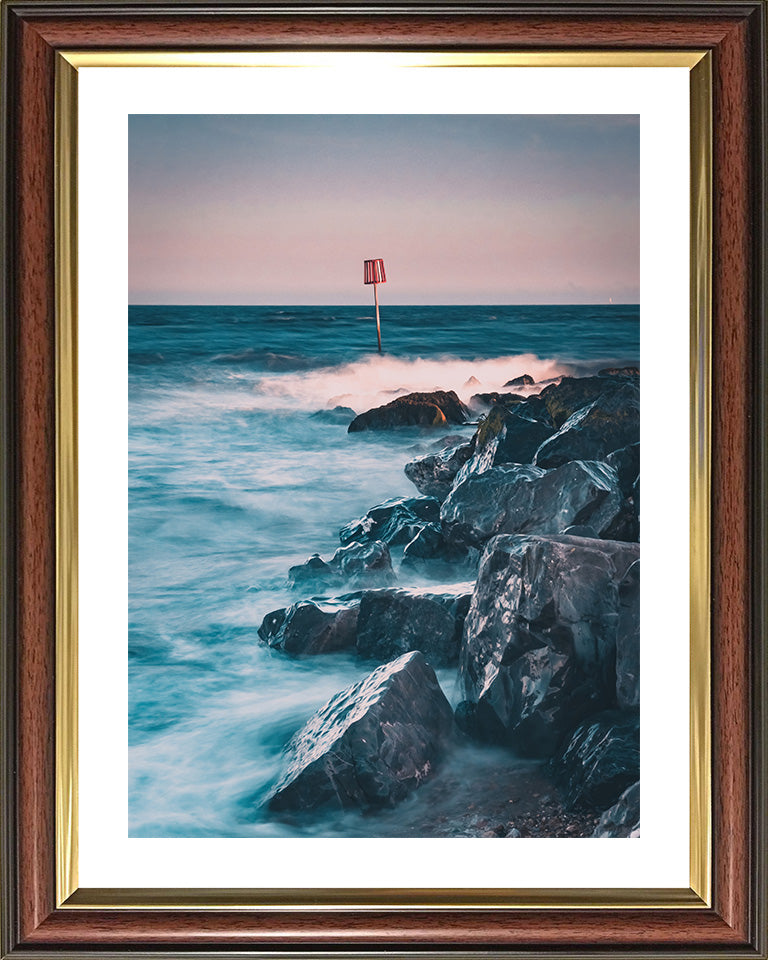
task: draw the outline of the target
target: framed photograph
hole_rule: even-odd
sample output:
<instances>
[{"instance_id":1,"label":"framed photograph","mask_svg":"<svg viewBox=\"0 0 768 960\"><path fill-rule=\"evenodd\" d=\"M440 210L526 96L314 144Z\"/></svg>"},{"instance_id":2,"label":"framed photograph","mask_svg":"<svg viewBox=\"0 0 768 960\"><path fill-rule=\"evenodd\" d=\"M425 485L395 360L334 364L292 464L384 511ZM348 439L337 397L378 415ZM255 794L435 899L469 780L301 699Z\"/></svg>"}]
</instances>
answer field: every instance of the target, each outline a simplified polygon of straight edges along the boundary
<instances>
[{"instance_id":1,"label":"framed photograph","mask_svg":"<svg viewBox=\"0 0 768 960\"><path fill-rule=\"evenodd\" d=\"M635 4L438 7L183 6L10 2L3 7L4 239L3 710L3 956L75 954L356 956L429 955L768 955L765 849L765 282L766 3Z\"/></svg>"}]
</instances>

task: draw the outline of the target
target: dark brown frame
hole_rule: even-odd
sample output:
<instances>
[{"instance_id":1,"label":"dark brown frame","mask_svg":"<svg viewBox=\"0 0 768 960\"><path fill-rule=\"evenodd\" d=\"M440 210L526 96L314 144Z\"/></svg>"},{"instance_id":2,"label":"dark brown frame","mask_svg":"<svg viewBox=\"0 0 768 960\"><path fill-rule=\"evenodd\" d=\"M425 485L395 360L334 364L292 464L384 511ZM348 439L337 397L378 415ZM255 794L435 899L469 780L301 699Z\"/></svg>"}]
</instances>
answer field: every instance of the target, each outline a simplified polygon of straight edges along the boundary
<instances>
[{"instance_id":1,"label":"dark brown frame","mask_svg":"<svg viewBox=\"0 0 768 960\"><path fill-rule=\"evenodd\" d=\"M163 955L190 956L354 955L613 956L767 957L766 698L766 411L768 356L766 329L766 0L614 0L610 2L404 2L388 5L358 1L324 4L255 0L224 3L144 0L7 0L3 8L3 199L2 594L3 759L2 773L2 957ZM713 676L713 908L694 909L361 911L341 908L321 911L56 910L54 864L54 636L55 632L53 64L56 49L245 48L266 49L687 49L712 51L714 104L712 596Z\"/></svg>"}]
</instances>

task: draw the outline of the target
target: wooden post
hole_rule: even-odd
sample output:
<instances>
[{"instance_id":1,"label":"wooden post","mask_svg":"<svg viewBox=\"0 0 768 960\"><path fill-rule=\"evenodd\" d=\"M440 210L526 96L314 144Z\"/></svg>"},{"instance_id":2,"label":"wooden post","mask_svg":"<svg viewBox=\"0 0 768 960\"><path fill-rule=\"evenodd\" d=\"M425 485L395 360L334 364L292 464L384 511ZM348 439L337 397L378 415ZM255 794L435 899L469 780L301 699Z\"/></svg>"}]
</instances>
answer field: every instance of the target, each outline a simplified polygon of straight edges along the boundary
<instances>
[{"instance_id":1,"label":"wooden post","mask_svg":"<svg viewBox=\"0 0 768 960\"><path fill-rule=\"evenodd\" d=\"M378 283L374 282L374 294L376 313L377 332L378 344L378 353L382 352L379 308L377 290Z\"/></svg>"}]
</instances>

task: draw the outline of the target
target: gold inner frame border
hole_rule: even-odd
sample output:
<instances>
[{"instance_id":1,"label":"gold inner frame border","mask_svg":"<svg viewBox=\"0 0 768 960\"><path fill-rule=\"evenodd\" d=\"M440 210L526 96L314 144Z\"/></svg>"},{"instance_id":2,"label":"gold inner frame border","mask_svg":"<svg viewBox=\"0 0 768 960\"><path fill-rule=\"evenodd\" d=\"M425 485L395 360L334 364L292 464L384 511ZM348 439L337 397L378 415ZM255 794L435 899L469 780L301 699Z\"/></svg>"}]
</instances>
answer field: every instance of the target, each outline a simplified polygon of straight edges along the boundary
<instances>
[{"instance_id":1,"label":"gold inner frame border","mask_svg":"<svg viewBox=\"0 0 768 960\"><path fill-rule=\"evenodd\" d=\"M58 51L56 58L55 124L56 447L56 903L63 909L328 910L543 909L707 909L712 903L712 802L710 605L712 233L712 65L709 51L619 51L583 52L335 52L305 53L229 51ZM78 880L78 678L77 309L77 70L90 67L218 67L307 68L332 65L341 58L360 62L387 58L388 65L408 67L681 67L690 70L690 499L690 884L689 888L449 889L357 888L311 889L224 889L80 888Z\"/></svg>"}]
</instances>

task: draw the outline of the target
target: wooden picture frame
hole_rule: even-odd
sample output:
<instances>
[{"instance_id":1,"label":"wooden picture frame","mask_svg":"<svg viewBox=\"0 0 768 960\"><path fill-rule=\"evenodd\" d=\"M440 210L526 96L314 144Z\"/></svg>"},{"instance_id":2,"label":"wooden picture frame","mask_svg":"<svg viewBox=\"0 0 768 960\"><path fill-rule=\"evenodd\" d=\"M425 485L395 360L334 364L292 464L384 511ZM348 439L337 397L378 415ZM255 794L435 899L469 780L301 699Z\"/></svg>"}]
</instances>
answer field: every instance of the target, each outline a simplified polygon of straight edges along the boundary
<instances>
[{"instance_id":1,"label":"wooden picture frame","mask_svg":"<svg viewBox=\"0 0 768 960\"><path fill-rule=\"evenodd\" d=\"M3 469L2 482L3 764L2 771L3 957L67 955L215 955L391 956L395 954L480 956L611 955L768 956L766 861L766 713L765 601L766 309L766 0L577 3L403 4L396 8L358 3L319 8L309 3L180 4L9 0L3 7ZM56 846L69 827L55 793L61 788L62 688L69 662L57 657L57 637L63 629L61 595L70 558L61 548L59 503L73 477L61 470L62 435L56 372L75 346L59 339L66 237L58 226L64 174L54 152L61 119L55 108L62 81L59 51L221 50L703 51L711 55L712 111L711 464L711 551L702 569L710 580L712 819L711 902L694 896L666 904L601 905L587 897L555 909L543 902L514 907L480 898L475 905L449 896L424 902L403 897L386 908L376 899L308 896L301 903L278 891L271 899L245 905L234 890L230 902L207 908L157 893L153 902L78 902L76 894L63 906L57 893L68 888Z\"/></svg>"}]
</instances>

